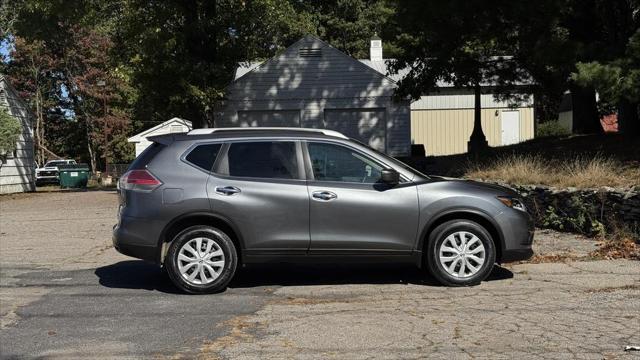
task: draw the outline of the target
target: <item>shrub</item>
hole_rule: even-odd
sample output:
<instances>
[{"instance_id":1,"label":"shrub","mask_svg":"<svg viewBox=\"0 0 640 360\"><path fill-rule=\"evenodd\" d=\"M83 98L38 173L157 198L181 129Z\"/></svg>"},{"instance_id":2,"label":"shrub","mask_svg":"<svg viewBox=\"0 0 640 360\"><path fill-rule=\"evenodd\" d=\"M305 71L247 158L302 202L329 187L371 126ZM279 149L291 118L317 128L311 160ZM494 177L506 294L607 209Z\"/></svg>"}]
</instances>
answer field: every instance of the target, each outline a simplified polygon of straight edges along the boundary
<instances>
[{"instance_id":1,"label":"shrub","mask_svg":"<svg viewBox=\"0 0 640 360\"><path fill-rule=\"evenodd\" d=\"M548 121L538 124L536 132L536 137L552 137L565 136L570 135L570 132L557 121L553 119L552 121Z\"/></svg>"}]
</instances>

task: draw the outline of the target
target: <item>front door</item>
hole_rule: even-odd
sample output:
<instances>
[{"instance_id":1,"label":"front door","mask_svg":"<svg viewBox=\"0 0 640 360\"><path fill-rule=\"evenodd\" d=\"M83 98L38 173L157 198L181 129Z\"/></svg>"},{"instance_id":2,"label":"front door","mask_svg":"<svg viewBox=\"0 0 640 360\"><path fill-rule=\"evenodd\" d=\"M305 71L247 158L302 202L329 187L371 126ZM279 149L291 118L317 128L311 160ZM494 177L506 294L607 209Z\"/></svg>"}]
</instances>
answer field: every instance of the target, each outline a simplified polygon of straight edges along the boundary
<instances>
[{"instance_id":1,"label":"front door","mask_svg":"<svg viewBox=\"0 0 640 360\"><path fill-rule=\"evenodd\" d=\"M309 246L309 199L302 164L302 157L300 143L295 141L261 140L231 142L228 149L216 166L215 173L209 178L207 187L212 211L229 219L240 233L248 255L267 252L306 252Z\"/></svg>"},{"instance_id":2,"label":"front door","mask_svg":"<svg viewBox=\"0 0 640 360\"><path fill-rule=\"evenodd\" d=\"M502 111L501 115L502 131L502 145L508 145L515 144L520 142L519 129L520 118L519 111Z\"/></svg>"},{"instance_id":3,"label":"front door","mask_svg":"<svg viewBox=\"0 0 640 360\"><path fill-rule=\"evenodd\" d=\"M390 186L379 181L383 165L355 149L339 144L328 142L307 142L307 149L313 175L308 181L308 189L310 201L310 221L311 253L333 252L338 251L342 253L410 252L415 244L419 215L417 193L416 187L410 182Z\"/></svg>"}]
</instances>

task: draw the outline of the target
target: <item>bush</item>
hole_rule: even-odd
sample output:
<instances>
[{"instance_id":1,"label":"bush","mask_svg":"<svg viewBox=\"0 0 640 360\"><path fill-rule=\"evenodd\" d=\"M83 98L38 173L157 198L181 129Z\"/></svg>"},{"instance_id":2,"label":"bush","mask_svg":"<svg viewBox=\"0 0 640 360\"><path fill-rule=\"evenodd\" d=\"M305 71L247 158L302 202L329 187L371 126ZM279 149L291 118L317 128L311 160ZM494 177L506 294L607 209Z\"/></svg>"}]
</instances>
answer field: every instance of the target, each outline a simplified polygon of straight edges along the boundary
<instances>
[{"instance_id":1,"label":"bush","mask_svg":"<svg viewBox=\"0 0 640 360\"><path fill-rule=\"evenodd\" d=\"M536 135L538 137L552 137L565 136L570 135L570 132L557 121L549 121L538 124Z\"/></svg>"}]
</instances>

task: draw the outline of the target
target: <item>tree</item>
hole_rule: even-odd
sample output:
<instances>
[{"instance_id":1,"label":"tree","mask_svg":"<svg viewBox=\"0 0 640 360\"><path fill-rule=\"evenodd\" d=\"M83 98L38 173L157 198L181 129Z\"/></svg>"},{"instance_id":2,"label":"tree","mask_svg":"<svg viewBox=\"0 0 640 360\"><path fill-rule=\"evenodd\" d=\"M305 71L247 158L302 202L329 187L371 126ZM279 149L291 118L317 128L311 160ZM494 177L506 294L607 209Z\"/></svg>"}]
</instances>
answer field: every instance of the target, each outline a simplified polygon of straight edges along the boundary
<instances>
[{"instance_id":1,"label":"tree","mask_svg":"<svg viewBox=\"0 0 640 360\"><path fill-rule=\"evenodd\" d=\"M586 36L596 40L587 51L589 56L583 56L577 64L571 79L578 85L596 90L600 96L599 107L600 114L607 114L618 111L619 132L640 134L640 121L639 117L640 105L640 1L616 0L603 2L596 1L594 21Z\"/></svg>"},{"instance_id":2,"label":"tree","mask_svg":"<svg viewBox=\"0 0 640 360\"><path fill-rule=\"evenodd\" d=\"M135 105L135 117L148 125L161 122L173 116L180 116L191 120L195 127L213 126L213 105L223 96L225 88L231 80L238 63L272 56L284 46L294 41L310 29L303 16L298 16L288 1L258 0L242 2L231 0L208 1L204 0L150 2L137 0L127 2L124 8L117 48L122 49L122 61L131 71L131 80L139 95Z\"/></svg>"},{"instance_id":3,"label":"tree","mask_svg":"<svg viewBox=\"0 0 640 360\"><path fill-rule=\"evenodd\" d=\"M0 159L1 157L0 166L6 161L6 157L16 149L17 142L22 131L22 127L19 121L8 113L5 109L0 109Z\"/></svg>"},{"instance_id":4,"label":"tree","mask_svg":"<svg viewBox=\"0 0 640 360\"><path fill-rule=\"evenodd\" d=\"M312 32L336 48L355 58L369 58L369 40L376 34L383 39L384 52L387 58L396 56L398 50L395 41L397 27L394 22L394 17L396 9L396 1L388 0L327 0L323 1L306 1L302 2L292 1L297 11L304 13L306 18L310 19L314 28Z\"/></svg>"},{"instance_id":5,"label":"tree","mask_svg":"<svg viewBox=\"0 0 640 360\"><path fill-rule=\"evenodd\" d=\"M417 98L424 94L437 91L437 85L442 82L449 83L456 87L470 89L475 95L474 127L469 143L469 151L480 151L488 145L481 126L480 112L482 87L488 86L503 99L521 100L516 86L530 81L529 74L520 68L517 55L517 37L529 35L533 28L520 28L520 32L514 31L523 13L532 7L506 0L496 0L489 2L472 2L460 0L446 1L401 1L397 15L402 32L398 39L398 45L402 49L396 61L391 64L392 71L398 72L403 69L408 69L407 75L401 80L397 95L401 97L409 96Z\"/></svg>"},{"instance_id":6,"label":"tree","mask_svg":"<svg viewBox=\"0 0 640 360\"><path fill-rule=\"evenodd\" d=\"M43 164L46 158L45 151L47 144L46 136L47 120L47 115L57 104L59 73L60 62L43 41L39 40L28 42L22 37L15 37L14 42L14 47L11 54L12 60L9 66L9 76L19 93L31 106L34 111L35 117L34 137L36 156L36 161Z\"/></svg>"},{"instance_id":7,"label":"tree","mask_svg":"<svg viewBox=\"0 0 640 360\"><path fill-rule=\"evenodd\" d=\"M127 112L122 110L122 106L113 106L123 101L121 95L124 91L125 85L118 73L117 68L113 70L108 55L114 46L109 38L94 31L80 26L73 26L69 28L69 39L63 60L65 86L75 115L75 119L82 127L86 134L87 150L89 154L92 168L95 172L98 168L98 158L102 158L105 163L113 160L113 142L118 136L127 132L129 123L129 116Z\"/></svg>"}]
</instances>

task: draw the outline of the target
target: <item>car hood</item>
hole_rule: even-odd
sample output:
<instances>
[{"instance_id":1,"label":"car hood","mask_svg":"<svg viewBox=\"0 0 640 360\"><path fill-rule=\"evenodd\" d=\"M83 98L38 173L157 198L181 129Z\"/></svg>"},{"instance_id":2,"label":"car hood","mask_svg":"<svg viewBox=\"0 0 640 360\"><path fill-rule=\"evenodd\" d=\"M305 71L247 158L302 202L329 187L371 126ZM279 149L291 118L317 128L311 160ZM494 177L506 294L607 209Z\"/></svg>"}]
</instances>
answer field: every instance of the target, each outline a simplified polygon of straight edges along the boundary
<instances>
[{"instance_id":1,"label":"car hood","mask_svg":"<svg viewBox=\"0 0 640 360\"><path fill-rule=\"evenodd\" d=\"M474 189L487 192L492 192L498 195L502 195L518 197L520 195L512 189L507 187L496 184L464 179L436 176L431 175L432 182L442 182L447 183L454 184L459 187L471 190Z\"/></svg>"}]
</instances>

